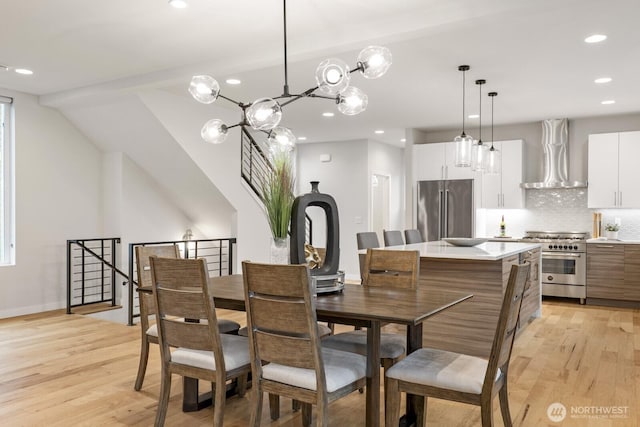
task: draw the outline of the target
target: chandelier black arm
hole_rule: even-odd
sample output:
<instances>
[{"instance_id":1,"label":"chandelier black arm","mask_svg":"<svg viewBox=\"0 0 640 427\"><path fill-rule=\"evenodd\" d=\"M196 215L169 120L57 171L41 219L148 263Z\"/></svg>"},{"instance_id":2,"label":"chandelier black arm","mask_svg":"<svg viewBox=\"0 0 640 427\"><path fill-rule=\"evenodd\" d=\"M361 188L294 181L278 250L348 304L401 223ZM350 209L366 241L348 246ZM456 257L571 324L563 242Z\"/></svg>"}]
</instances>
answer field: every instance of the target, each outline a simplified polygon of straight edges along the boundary
<instances>
[{"instance_id":1,"label":"chandelier black arm","mask_svg":"<svg viewBox=\"0 0 640 427\"><path fill-rule=\"evenodd\" d=\"M234 100L225 96L221 94L218 94L218 97L226 100L240 107L240 108L244 108L245 105L241 102Z\"/></svg>"},{"instance_id":2,"label":"chandelier black arm","mask_svg":"<svg viewBox=\"0 0 640 427\"><path fill-rule=\"evenodd\" d=\"M227 130L231 129L235 127L241 126L245 126L247 124L243 121L238 123L237 123L233 125L229 126L226 127Z\"/></svg>"}]
</instances>

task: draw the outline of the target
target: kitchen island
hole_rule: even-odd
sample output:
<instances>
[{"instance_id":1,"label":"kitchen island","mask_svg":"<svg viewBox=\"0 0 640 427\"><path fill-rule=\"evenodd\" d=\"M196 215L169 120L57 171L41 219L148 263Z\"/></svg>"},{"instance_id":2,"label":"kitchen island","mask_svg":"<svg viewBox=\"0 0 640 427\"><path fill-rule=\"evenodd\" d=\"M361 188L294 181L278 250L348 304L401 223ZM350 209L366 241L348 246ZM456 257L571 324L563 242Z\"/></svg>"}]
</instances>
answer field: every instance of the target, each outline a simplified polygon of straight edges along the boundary
<instances>
[{"instance_id":1,"label":"kitchen island","mask_svg":"<svg viewBox=\"0 0 640 427\"><path fill-rule=\"evenodd\" d=\"M461 304L435 316L425 322L423 328L423 342L425 346L485 357L489 356L503 296L512 265L527 261L531 262L532 268L522 307L520 319L520 328L524 328L532 317L539 317L541 304L540 261L540 243L487 242L474 247L462 247L454 246L442 241L388 247L384 250L419 250L421 259L420 266L419 286L429 289L444 289L474 294L473 298Z\"/></svg>"}]
</instances>

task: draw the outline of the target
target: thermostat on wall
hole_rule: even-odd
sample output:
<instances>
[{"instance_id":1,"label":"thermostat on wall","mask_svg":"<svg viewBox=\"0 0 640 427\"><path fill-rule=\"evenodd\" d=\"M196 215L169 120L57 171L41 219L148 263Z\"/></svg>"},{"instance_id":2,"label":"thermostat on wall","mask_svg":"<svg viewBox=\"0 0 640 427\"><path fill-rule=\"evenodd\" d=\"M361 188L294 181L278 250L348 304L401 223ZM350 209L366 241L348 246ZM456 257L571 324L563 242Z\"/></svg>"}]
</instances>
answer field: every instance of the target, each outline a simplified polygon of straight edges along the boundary
<instances>
[{"instance_id":1,"label":"thermostat on wall","mask_svg":"<svg viewBox=\"0 0 640 427\"><path fill-rule=\"evenodd\" d=\"M320 157L320 161L323 162L330 162L331 160L331 155L329 154L321 154Z\"/></svg>"}]
</instances>

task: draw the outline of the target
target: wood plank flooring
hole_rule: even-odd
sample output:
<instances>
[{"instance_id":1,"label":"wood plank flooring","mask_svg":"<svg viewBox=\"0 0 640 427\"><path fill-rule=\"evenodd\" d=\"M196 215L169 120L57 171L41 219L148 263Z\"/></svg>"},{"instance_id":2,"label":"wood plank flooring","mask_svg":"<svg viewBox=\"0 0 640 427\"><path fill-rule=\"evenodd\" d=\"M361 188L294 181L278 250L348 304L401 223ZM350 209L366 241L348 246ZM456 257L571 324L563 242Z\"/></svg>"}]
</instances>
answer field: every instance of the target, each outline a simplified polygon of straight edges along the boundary
<instances>
[{"instance_id":1,"label":"wood plank flooring","mask_svg":"<svg viewBox=\"0 0 640 427\"><path fill-rule=\"evenodd\" d=\"M138 363L139 329L83 316L54 312L0 320L0 426L153 426L159 390L159 353L156 345L152 347L146 379L140 393L132 390ZM509 373L511 411L515 426L595 426L618 427L637 426L640 415L639 371L640 367L640 310L585 306L563 301L544 301L543 317L534 321L517 339ZM433 426L480 426L479 408L430 399L428 406L428 423ZM364 394L355 393L330 405L331 426L364 426ZM181 381L174 376L167 426L211 426L212 410L207 409L194 413L182 413L181 408ZM251 396L250 391L245 398L228 398L224 426L241 427L248 425ZM280 420L271 423L265 401L262 426L300 426L300 413L291 413L290 401L282 399ZM563 422L553 423L547 416L547 407L554 402L562 403L569 412ZM612 411L626 411L616 417L604 414L585 417L585 411ZM497 400L493 403L496 426L503 426ZM225 312L218 314L244 322L244 313Z\"/></svg>"}]
</instances>

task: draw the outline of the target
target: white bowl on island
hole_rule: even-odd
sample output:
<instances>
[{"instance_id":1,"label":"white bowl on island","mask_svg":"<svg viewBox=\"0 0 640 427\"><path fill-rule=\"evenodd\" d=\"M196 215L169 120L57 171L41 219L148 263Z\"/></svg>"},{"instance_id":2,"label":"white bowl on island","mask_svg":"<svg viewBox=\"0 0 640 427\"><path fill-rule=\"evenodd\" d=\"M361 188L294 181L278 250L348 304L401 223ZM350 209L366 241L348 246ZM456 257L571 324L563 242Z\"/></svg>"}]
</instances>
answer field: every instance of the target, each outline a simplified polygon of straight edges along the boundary
<instances>
[{"instance_id":1,"label":"white bowl on island","mask_svg":"<svg viewBox=\"0 0 640 427\"><path fill-rule=\"evenodd\" d=\"M486 238L443 238L442 240L452 245L456 246L469 247L476 246L486 242L490 239Z\"/></svg>"}]
</instances>

